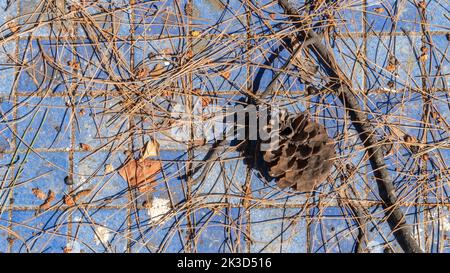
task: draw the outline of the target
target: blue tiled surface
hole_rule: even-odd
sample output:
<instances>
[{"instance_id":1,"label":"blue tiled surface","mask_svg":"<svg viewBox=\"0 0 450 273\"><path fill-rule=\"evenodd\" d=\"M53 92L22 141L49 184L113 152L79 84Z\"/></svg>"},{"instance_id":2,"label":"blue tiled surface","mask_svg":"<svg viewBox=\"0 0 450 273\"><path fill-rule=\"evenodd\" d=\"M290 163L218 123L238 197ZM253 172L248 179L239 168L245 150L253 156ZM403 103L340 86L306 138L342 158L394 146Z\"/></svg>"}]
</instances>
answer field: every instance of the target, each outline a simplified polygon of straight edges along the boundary
<instances>
[{"instance_id":1,"label":"blue tiled surface","mask_svg":"<svg viewBox=\"0 0 450 273\"><path fill-rule=\"evenodd\" d=\"M299 207L307 201L305 195L289 190L279 190L273 182L265 183L254 172L249 176L252 196L248 208L243 208L247 169L236 152L226 153L227 160L213 165L204 182L190 186L191 198L187 193L187 182L181 177L186 173L187 147L161 134L146 134L132 138L126 132L130 127L128 116L122 115L116 120L122 101L112 95L114 76L131 77L130 68L117 58L108 58L106 67L98 64L102 59L83 38L70 44L69 40L50 41L58 36L47 24L0 44L0 149L0 201L3 206L0 215L0 252L59 252L70 250L77 252L178 252L188 251L215 252L352 252L355 245L355 222L349 219L349 212L336 207L303 211ZM246 35L246 8L242 1L194 0L191 30L200 30L200 36L192 39L195 54L207 48L222 48L227 54L220 52L194 55L193 61L196 68L192 86L205 92L219 91L218 106L226 100L237 101L242 95L228 95L226 91L247 92L246 80L255 76L255 66L264 62L264 55L280 46L278 40L260 36L269 34L261 18L275 28L281 26L285 18L280 8L271 1L257 1L263 8L260 14L252 14L250 26L255 37L249 38L249 44L255 48L248 57L251 63L246 67L245 38L237 38L233 35ZM412 43L403 35L395 39L368 37L365 64L380 73L363 75L360 61L354 58L365 42L357 36L351 38L339 37L334 46L338 61L357 89L385 88L389 81L395 80L398 87L421 88L420 71L413 50L419 51L422 44L419 36L413 36ZM186 30L175 26L177 7L173 1L140 3L134 18L134 67L145 62L150 54L167 50L174 55L187 50ZM163 172L156 177L155 192L151 195L129 191L127 183L117 172L126 159L125 151L133 145L135 156L149 139L149 135L155 136L161 144L162 151L159 157L164 164ZM420 17L411 1L383 1L368 1L367 28L370 34L409 31L420 31ZM371 107L371 117L388 112L409 117L402 123L407 133L418 137L420 133L416 126L422 115L421 94L404 92L393 94L369 94L367 105ZM342 119L345 113L333 94L324 98L312 97L310 111L323 118L329 134L336 137L356 133ZM368 179L373 190L366 193L368 199L377 199L374 182L366 176L370 168L362 152L353 150L356 138L340 139L336 145L347 162L360 166L352 181L355 191L364 192ZM43 7L44 0L19 0L6 9L7 0L0 3L0 25L17 17L18 6L23 16L18 23L30 26L35 17L32 12ZM432 86L440 88L449 84L448 41L443 33L433 36L433 43L439 54L432 56L431 71L437 73L436 65L443 63L442 70ZM409 152L402 147L399 154L387 160L396 185L404 198L411 199L410 193L401 191L402 182L418 183L406 173L415 163L406 156ZM115 31L118 36L129 36L131 12L127 0L103 1L102 5L117 9ZM342 32L362 32L362 5L347 6L338 23L348 25ZM429 31L444 31L447 21L442 1L426 1L431 11ZM157 199L170 200L169 212L164 221L154 222L143 202ZM70 76L68 63L73 57L78 61L84 78L97 80L78 86L77 94L70 99L66 95L78 79ZM93 191L82 200L90 203L92 208L63 206L64 195L84 189ZM369 240L371 251L383 251L386 241L392 241L392 235L385 238L379 234L390 234L389 226L381 224L382 230L377 233L372 227ZM42 201L31 192L34 187L46 193L51 190L56 194L50 210L42 212L35 211ZM330 179L334 182L318 187L320 192L335 192L346 186L335 167ZM292 111L303 111L306 107L304 95L292 92L284 101L295 100L287 107ZM394 52L400 63L398 77L386 71L388 49ZM435 106L443 117L450 116L447 95L436 95ZM131 43L119 39L114 45L124 59L131 59ZM293 76L282 79L286 88L296 92L306 87ZM155 123L150 119L136 120L144 133L148 132ZM273 72L267 71L261 79L260 90L269 85ZM290 57L285 49L273 65L278 68ZM101 52L106 55L114 53L112 44L99 44ZM51 65L44 61L39 46L57 62ZM73 166L74 185L68 186L63 182ZM92 99L90 90L107 90L106 94ZM99 229L108 232L107 241L99 243ZM194 160L201 160L205 154L204 150L194 152ZM387 12L399 16L395 28ZM208 60L223 63L215 67L206 66L204 62ZM432 243L429 251L441 251L443 247ZM190 241L187 236L193 224L196 234ZM224 70L231 70L228 80L219 74ZM229 61L242 64L230 69L225 63ZM154 9L156 17L142 11L146 8ZM114 172L105 173L106 164L112 164ZM81 151L80 143L89 145L90 151ZM373 12L380 5L388 9L381 13ZM393 172L396 166L404 167L405 173ZM88 34L80 26L77 30L80 37ZM450 154L442 150L441 155L448 162ZM6 26L0 32L2 37L10 32ZM188 1L176 1L182 10ZM448 136L441 129L439 136L443 140ZM121 143L123 149L113 150L117 143ZM157 105L164 106L162 100L154 99ZM94 15L98 11L94 8L86 10ZM330 107L316 106L318 102L325 103ZM290 1L299 6L304 1ZM308 225L307 215L314 218ZM14 66L14 58L22 65ZM42 36L39 41L30 36ZM408 109L400 107L406 102ZM61 64L63 72L56 69ZM408 221L418 221L409 216ZM399 247L391 242L395 250Z\"/></svg>"}]
</instances>

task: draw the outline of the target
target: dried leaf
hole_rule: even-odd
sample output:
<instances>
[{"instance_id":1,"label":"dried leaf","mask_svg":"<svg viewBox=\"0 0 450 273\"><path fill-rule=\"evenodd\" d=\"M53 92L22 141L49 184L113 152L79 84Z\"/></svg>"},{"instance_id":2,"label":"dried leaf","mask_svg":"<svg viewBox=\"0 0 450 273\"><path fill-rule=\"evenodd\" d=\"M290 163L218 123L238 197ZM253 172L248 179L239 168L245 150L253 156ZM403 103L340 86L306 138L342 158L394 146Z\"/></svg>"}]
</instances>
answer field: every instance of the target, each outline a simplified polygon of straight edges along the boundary
<instances>
[{"instance_id":1,"label":"dried leaf","mask_svg":"<svg viewBox=\"0 0 450 273\"><path fill-rule=\"evenodd\" d=\"M275 19L276 18L276 14L274 13L270 13L270 15L269 15L271 19Z\"/></svg>"},{"instance_id":2,"label":"dried leaf","mask_svg":"<svg viewBox=\"0 0 450 273\"><path fill-rule=\"evenodd\" d=\"M79 64L76 60L72 60L68 62L68 66L72 68L74 70L79 70L80 68L80 62Z\"/></svg>"},{"instance_id":3,"label":"dried leaf","mask_svg":"<svg viewBox=\"0 0 450 273\"><path fill-rule=\"evenodd\" d=\"M64 203L68 206L70 207L75 205L75 203L71 195L65 195L64 198Z\"/></svg>"},{"instance_id":4,"label":"dried leaf","mask_svg":"<svg viewBox=\"0 0 450 273\"><path fill-rule=\"evenodd\" d=\"M133 188L137 187L141 193L142 192L149 191L153 189L153 184L156 174L161 171L162 166L159 160L148 159L140 160L131 159L120 169L119 174L128 182L129 186Z\"/></svg>"},{"instance_id":5,"label":"dried leaf","mask_svg":"<svg viewBox=\"0 0 450 273\"><path fill-rule=\"evenodd\" d=\"M64 203L69 206L74 206L81 198L85 197L91 193L93 191L90 189L85 189L87 190L82 190L74 194L70 195L66 195L64 198Z\"/></svg>"},{"instance_id":6,"label":"dried leaf","mask_svg":"<svg viewBox=\"0 0 450 273\"><path fill-rule=\"evenodd\" d=\"M52 202L54 201L55 197L55 193L53 191L49 190L48 194L44 202L39 206L39 210L42 211L46 210L50 207Z\"/></svg>"},{"instance_id":7,"label":"dried leaf","mask_svg":"<svg viewBox=\"0 0 450 273\"><path fill-rule=\"evenodd\" d=\"M38 188L34 188L33 187L32 192L38 199L45 200L47 196L43 191Z\"/></svg>"},{"instance_id":8,"label":"dried leaf","mask_svg":"<svg viewBox=\"0 0 450 273\"><path fill-rule=\"evenodd\" d=\"M158 156L159 154L159 148L160 146L158 142L154 139L151 139L146 143L144 152L141 158L141 160L150 157Z\"/></svg>"},{"instance_id":9,"label":"dried leaf","mask_svg":"<svg viewBox=\"0 0 450 273\"><path fill-rule=\"evenodd\" d=\"M396 68L396 65L392 63L389 63L387 67L386 66L386 70L390 72L394 72Z\"/></svg>"},{"instance_id":10,"label":"dried leaf","mask_svg":"<svg viewBox=\"0 0 450 273\"><path fill-rule=\"evenodd\" d=\"M91 150L91 146L87 144L83 143L81 143L79 144L81 149L84 151L89 151Z\"/></svg>"},{"instance_id":11,"label":"dried leaf","mask_svg":"<svg viewBox=\"0 0 450 273\"><path fill-rule=\"evenodd\" d=\"M374 7L374 12L379 13L383 13L385 9L382 7L376 7L375 9Z\"/></svg>"}]
</instances>

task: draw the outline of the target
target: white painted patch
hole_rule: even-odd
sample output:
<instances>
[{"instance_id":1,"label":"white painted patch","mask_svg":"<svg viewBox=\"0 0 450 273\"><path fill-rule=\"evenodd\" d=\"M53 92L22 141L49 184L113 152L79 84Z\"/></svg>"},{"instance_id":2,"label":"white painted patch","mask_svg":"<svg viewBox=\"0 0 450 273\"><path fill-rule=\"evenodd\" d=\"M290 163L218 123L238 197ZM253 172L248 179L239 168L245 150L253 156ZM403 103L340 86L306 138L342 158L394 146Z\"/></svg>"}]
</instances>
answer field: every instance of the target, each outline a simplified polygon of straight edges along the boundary
<instances>
[{"instance_id":1,"label":"white painted patch","mask_svg":"<svg viewBox=\"0 0 450 273\"><path fill-rule=\"evenodd\" d=\"M150 208L148 208L148 214L151 218L152 223L153 222L157 222L162 218L171 210L170 205L170 201L166 199L160 198L154 198L152 202L152 204Z\"/></svg>"},{"instance_id":2,"label":"white painted patch","mask_svg":"<svg viewBox=\"0 0 450 273\"><path fill-rule=\"evenodd\" d=\"M101 226L97 226L95 229L95 233L96 233L94 238L96 245L101 245L99 244L108 245L109 240L111 239L113 234L112 233L110 229Z\"/></svg>"}]
</instances>

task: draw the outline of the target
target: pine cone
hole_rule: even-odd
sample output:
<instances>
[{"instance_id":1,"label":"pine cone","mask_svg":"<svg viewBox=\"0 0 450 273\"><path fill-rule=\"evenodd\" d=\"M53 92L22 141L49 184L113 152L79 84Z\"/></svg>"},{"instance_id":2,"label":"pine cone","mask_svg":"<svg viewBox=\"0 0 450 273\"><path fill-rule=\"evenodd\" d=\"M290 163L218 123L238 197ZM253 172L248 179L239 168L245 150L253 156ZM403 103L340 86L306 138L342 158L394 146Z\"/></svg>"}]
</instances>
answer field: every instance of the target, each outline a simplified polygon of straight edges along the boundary
<instances>
[{"instance_id":1,"label":"pine cone","mask_svg":"<svg viewBox=\"0 0 450 273\"><path fill-rule=\"evenodd\" d=\"M328 176L333 164L332 160L335 156L335 151L331 140L328 136L323 126L309 119L307 115L303 114L290 115L280 121L280 126L278 130L271 131L270 134L277 134L279 141L274 143L268 142L256 143L253 152L247 153L246 163L259 171L264 177L277 180L277 185L281 188L291 187L296 190L302 192L311 192L317 184L322 182ZM260 151L261 144L267 144L271 147L266 151ZM249 152L249 148L245 151Z\"/></svg>"}]
</instances>

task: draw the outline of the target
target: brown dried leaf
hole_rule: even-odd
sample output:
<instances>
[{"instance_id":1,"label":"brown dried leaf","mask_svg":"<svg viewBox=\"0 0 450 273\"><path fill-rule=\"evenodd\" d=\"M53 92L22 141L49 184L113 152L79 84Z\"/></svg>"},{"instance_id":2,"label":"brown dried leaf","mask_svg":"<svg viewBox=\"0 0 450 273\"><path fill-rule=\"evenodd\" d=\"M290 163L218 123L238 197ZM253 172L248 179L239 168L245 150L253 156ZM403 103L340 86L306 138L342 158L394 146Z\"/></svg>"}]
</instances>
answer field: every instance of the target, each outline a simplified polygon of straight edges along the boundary
<instances>
[{"instance_id":1,"label":"brown dried leaf","mask_svg":"<svg viewBox=\"0 0 450 273\"><path fill-rule=\"evenodd\" d=\"M379 13L383 13L384 12L384 8L382 7L376 7L375 9L374 7L374 12Z\"/></svg>"},{"instance_id":2,"label":"brown dried leaf","mask_svg":"<svg viewBox=\"0 0 450 273\"><path fill-rule=\"evenodd\" d=\"M38 188L34 188L33 187L32 192L38 199L45 200L47 196L43 191Z\"/></svg>"},{"instance_id":3,"label":"brown dried leaf","mask_svg":"<svg viewBox=\"0 0 450 273\"><path fill-rule=\"evenodd\" d=\"M75 203L71 195L65 195L64 198L64 203L68 206L74 206L75 204Z\"/></svg>"},{"instance_id":4,"label":"brown dried leaf","mask_svg":"<svg viewBox=\"0 0 450 273\"><path fill-rule=\"evenodd\" d=\"M68 62L68 66L72 68L74 70L79 70L80 68L80 62L79 64L76 60L72 60Z\"/></svg>"},{"instance_id":5,"label":"brown dried leaf","mask_svg":"<svg viewBox=\"0 0 450 273\"><path fill-rule=\"evenodd\" d=\"M128 182L129 186L133 188L137 187L140 192L144 192L149 191L153 189L153 184L156 174L160 172L162 167L160 161L146 158L148 159L140 160L131 159L120 169L119 174Z\"/></svg>"},{"instance_id":6,"label":"brown dried leaf","mask_svg":"<svg viewBox=\"0 0 450 273\"><path fill-rule=\"evenodd\" d=\"M87 190L82 190L74 194L73 197L72 196L74 202L76 203L82 198L90 194L93 191L90 189L85 189Z\"/></svg>"},{"instance_id":7,"label":"brown dried leaf","mask_svg":"<svg viewBox=\"0 0 450 273\"><path fill-rule=\"evenodd\" d=\"M387 67L386 66L386 70L390 72L394 72L396 68L396 65L392 63L389 63Z\"/></svg>"},{"instance_id":8,"label":"brown dried leaf","mask_svg":"<svg viewBox=\"0 0 450 273\"><path fill-rule=\"evenodd\" d=\"M81 149L84 151L89 151L91 150L91 146L87 144L83 143L81 143L79 144Z\"/></svg>"},{"instance_id":9,"label":"brown dried leaf","mask_svg":"<svg viewBox=\"0 0 450 273\"><path fill-rule=\"evenodd\" d=\"M55 197L55 193L53 191L49 190L48 194L44 202L39 206L39 210L41 211L46 210L50 207L52 202L54 201Z\"/></svg>"},{"instance_id":10,"label":"brown dried leaf","mask_svg":"<svg viewBox=\"0 0 450 273\"><path fill-rule=\"evenodd\" d=\"M90 189L85 189L87 190L82 190L74 194L70 195L65 195L64 198L64 203L68 206L73 206L82 198L90 194L92 190Z\"/></svg>"}]
</instances>

